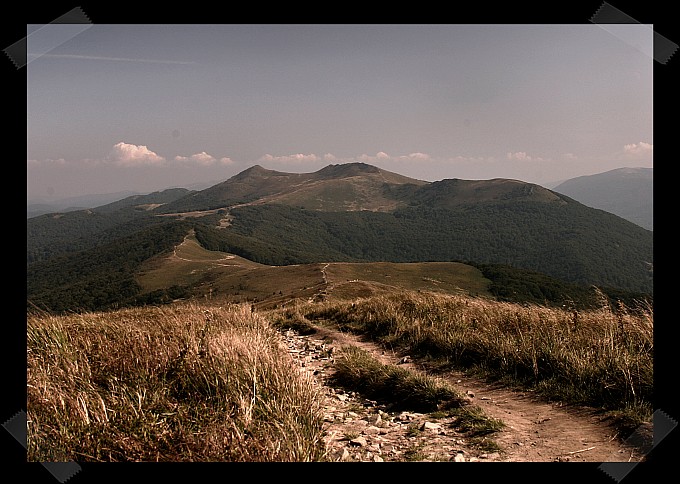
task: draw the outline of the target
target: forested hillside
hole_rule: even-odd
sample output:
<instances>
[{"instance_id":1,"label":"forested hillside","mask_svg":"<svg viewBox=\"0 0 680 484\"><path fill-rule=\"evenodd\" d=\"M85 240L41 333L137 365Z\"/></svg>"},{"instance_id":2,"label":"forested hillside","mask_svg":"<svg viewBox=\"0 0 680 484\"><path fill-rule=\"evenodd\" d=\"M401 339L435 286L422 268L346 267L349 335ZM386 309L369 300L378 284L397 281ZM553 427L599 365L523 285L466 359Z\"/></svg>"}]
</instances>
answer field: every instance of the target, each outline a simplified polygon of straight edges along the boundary
<instances>
[{"instance_id":1,"label":"forested hillside","mask_svg":"<svg viewBox=\"0 0 680 484\"><path fill-rule=\"evenodd\" d=\"M537 271L573 283L602 285L643 292L652 292L653 282L651 267L653 251L651 232L602 212L599 217L592 217L590 209L575 203L565 207L517 202L503 204L462 206L456 209L428 208L424 206L409 207L389 213L368 212L327 212L309 211L274 205L241 207L232 211L235 217L231 230L215 231L211 239L201 230L199 238L208 248L233 252L261 263L276 265L325 261L378 261L405 262L428 261L464 261L482 263L499 263ZM248 241L261 241L249 246Z\"/></svg>"},{"instance_id":2,"label":"forested hillside","mask_svg":"<svg viewBox=\"0 0 680 484\"><path fill-rule=\"evenodd\" d=\"M536 185L514 180L444 180L432 183L411 179L364 164L332 165L312 174L288 174L255 167L201 192L173 189L142 196L137 195L94 209L36 217L27 220L28 303L56 309L96 309L117 305L162 301L189 294L192 289L172 280L153 293L142 293L135 279L143 263L171 252L191 230L205 249L219 251L271 266L337 262L461 262L472 265L493 265L537 273L563 283L652 296L653 290L653 233L613 214L585 206L566 196ZM496 296L556 300L550 281L533 278L519 290L499 286L510 269L496 274ZM514 285L519 278L515 275L505 281ZM192 207L192 212L176 211L181 207Z\"/></svg>"},{"instance_id":3,"label":"forested hillside","mask_svg":"<svg viewBox=\"0 0 680 484\"><path fill-rule=\"evenodd\" d=\"M136 302L140 289L134 278L135 274L142 262L164 251L168 251L181 242L192 224L175 221L165 221L101 245L94 248L71 253L29 265L27 271L27 293L30 306L56 311L75 310L100 310Z\"/></svg>"}]
</instances>

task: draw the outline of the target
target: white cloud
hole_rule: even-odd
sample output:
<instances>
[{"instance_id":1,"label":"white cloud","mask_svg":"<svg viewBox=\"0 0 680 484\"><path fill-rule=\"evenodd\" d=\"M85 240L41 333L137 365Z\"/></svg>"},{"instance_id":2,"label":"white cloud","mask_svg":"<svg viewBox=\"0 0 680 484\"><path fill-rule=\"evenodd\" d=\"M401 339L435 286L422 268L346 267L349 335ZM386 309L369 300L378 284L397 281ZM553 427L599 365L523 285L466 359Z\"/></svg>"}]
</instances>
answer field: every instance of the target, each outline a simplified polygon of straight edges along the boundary
<instances>
[{"instance_id":1,"label":"white cloud","mask_svg":"<svg viewBox=\"0 0 680 484\"><path fill-rule=\"evenodd\" d=\"M357 157L357 161L367 163L369 164L381 161L387 161L392 158L386 153L381 151L375 154L376 155L371 155L363 154Z\"/></svg>"},{"instance_id":2,"label":"white cloud","mask_svg":"<svg viewBox=\"0 0 680 484\"><path fill-rule=\"evenodd\" d=\"M407 155L393 156L381 151L373 155L363 154L357 157L356 160L362 162L370 164L372 163L385 162L409 162L428 161L433 159L428 154L419 152L411 153Z\"/></svg>"},{"instance_id":3,"label":"white cloud","mask_svg":"<svg viewBox=\"0 0 680 484\"><path fill-rule=\"evenodd\" d=\"M118 142L113 148L109 155L108 160L123 166L159 165L164 163L166 159L149 150L147 146L130 144L122 142Z\"/></svg>"},{"instance_id":4,"label":"white cloud","mask_svg":"<svg viewBox=\"0 0 680 484\"><path fill-rule=\"evenodd\" d=\"M513 153L509 152L507 154L507 159L512 160L524 160L531 159L531 158L527 156L526 152L517 152Z\"/></svg>"},{"instance_id":5,"label":"white cloud","mask_svg":"<svg viewBox=\"0 0 680 484\"><path fill-rule=\"evenodd\" d=\"M213 164L217 162L216 158L215 158L204 151L203 152L192 155L188 157L182 156L176 156L174 159L175 161L189 163L194 163L199 165L208 166Z\"/></svg>"},{"instance_id":6,"label":"white cloud","mask_svg":"<svg viewBox=\"0 0 680 484\"><path fill-rule=\"evenodd\" d=\"M446 160L452 162L471 163L494 162L496 161L494 157L486 157L478 156L480 157L468 156L461 156L459 155L450 159Z\"/></svg>"},{"instance_id":7,"label":"white cloud","mask_svg":"<svg viewBox=\"0 0 680 484\"><path fill-rule=\"evenodd\" d=\"M628 144L624 145L624 152L628 154L635 155L640 155L651 154L653 151L653 144L648 143L641 141L638 143Z\"/></svg>"},{"instance_id":8,"label":"white cloud","mask_svg":"<svg viewBox=\"0 0 680 484\"><path fill-rule=\"evenodd\" d=\"M257 161L264 162L289 163L296 163L317 162L321 160L317 155L313 154L297 154L281 156L274 156L270 154L266 154Z\"/></svg>"},{"instance_id":9,"label":"white cloud","mask_svg":"<svg viewBox=\"0 0 680 484\"><path fill-rule=\"evenodd\" d=\"M426 161L431 159L430 155L424 153L416 152L417 153L412 153L408 155L408 158L411 159L415 160Z\"/></svg>"},{"instance_id":10,"label":"white cloud","mask_svg":"<svg viewBox=\"0 0 680 484\"><path fill-rule=\"evenodd\" d=\"M373 163L377 161L378 160L377 156L372 156L365 154L363 154L357 157L357 161L363 162L366 163Z\"/></svg>"},{"instance_id":11,"label":"white cloud","mask_svg":"<svg viewBox=\"0 0 680 484\"><path fill-rule=\"evenodd\" d=\"M112 163L116 165L125 167L140 166L167 166L166 159L143 145L136 145L122 142L118 142L112 149L107 157L103 159L83 159L75 161L67 161L62 158L58 159L45 159L41 160L33 159L27 159L27 166L68 165L95 166L107 163ZM174 156L173 161L192 166L210 166L218 164L223 165L230 165L235 162L229 157L223 157L218 159L204 151L190 156Z\"/></svg>"},{"instance_id":12,"label":"white cloud","mask_svg":"<svg viewBox=\"0 0 680 484\"><path fill-rule=\"evenodd\" d=\"M383 151L379 151L374 155L362 154L358 156L353 156L345 158L340 158L330 153L325 153L322 157L315 154L299 154L279 156L274 156L270 154L266 154L257 160L259 162L295 163L307 163L324 162L333 164L337 164L356 162L362 162L370 164L383 162L408 161L425 161L433 159L426 153L416 152L400 156L393 156Z\"/></svg>"},{"instance_id":13,"label":"white cloud","mask_svg":"<svg viewBox=\"0 0 680 484\"><path fill-rule=\"evenodd\" d=\"M416 152L400 156L392 156L382 150L373 155L363 154L346 158L340 158L330 153L325 153L322 157L315 154L298 154L278 156L267 154L256 160L260 162L293 163L314 163L318 162L335 163L339 163L362 162L370 164L383 162L406 161L424 161L431 160L430 155L420 152Z\"/></svg>"},{"instance_id":14,"label":"white cloud","mask_svg":"<svg viewBox=\"0 0 680 484\"><path fill-rule=\"evenodd\" d=\"M508 152L506 156L507 160L524 161L546 161L541 157L533 157L529 155L525 152L521 151L522 152Z\"/></svg>"},{"instance_id":15,"label":"white cloud","mask_svg":"<svg viewBox=\"0 0 680 484\"><path fill-rule=\"evenodd\" d=\"M212 156L203 151L203 152L196 154L195 154L190 157L191 161L204 165L214 164L217 160Z\"/></svg>"}]
</instances>

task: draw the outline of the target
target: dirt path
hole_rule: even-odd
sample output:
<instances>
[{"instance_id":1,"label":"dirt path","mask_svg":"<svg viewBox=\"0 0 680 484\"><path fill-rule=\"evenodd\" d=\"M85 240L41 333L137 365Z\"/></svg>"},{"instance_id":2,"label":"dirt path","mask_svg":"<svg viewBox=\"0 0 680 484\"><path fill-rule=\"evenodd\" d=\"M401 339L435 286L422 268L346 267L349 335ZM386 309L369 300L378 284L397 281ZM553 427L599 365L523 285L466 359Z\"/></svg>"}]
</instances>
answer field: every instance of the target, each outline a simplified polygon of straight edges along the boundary
<instances>
[{"instance_id":1,"label":"dirt path","mask_svg":"<svg viewBox=\"0 0 680 484\"><path fill-rule=\"evenodd\" d=\"M501 419L508 426L494 438L506 452L505 461L546 461L565 460L585 462L639 461L641 459L630 449L624 448L619 441L617 432L592 410L561 406L560 404L548 403L534 396L529 392L518 391L468 378L461 374L451 373L445 378L451 382L455 382L460 389L474 393L473 402L482 408L487 415Z\"/></svg>"},{"instance_id":2,"label":"dirt path","mask_svg":"<svg viewBox=\"0 0 680 484\"><path fill-rule=\"evenodd\" d=\"M621 442L628 436L619 436L615 429L592 410L565 406L546 402L525 391L520 391L468 377L459 371L436 375L470 397L471 403L482 408L487 415L502 420L506 428L490 436L500 447L500 452L490 452L478 449L462 435L450 430L450 422L446 419L426 423L428 417L419 414L391 415L373 402L363 401L356 395L347 395L340 389L328 387L328 377L332 370L332 359L328 355L338 355L344 346L353 345L368 351L376 358L386 364L399 364L421 372L418 364L405 355L386 351L374 343L324 326L317 326L317 333L310 336L293 336L288 334L289 346L302 366L326 392L326 421L327 443L338 460L382 461L387 460L406 460L418 449L421 460L536 462L568 461L575 462L639 462L643 457ZM431 431L414 433L413 426ZM354 443L348 436L362 439Z\"/></svg>"}]
</instances>

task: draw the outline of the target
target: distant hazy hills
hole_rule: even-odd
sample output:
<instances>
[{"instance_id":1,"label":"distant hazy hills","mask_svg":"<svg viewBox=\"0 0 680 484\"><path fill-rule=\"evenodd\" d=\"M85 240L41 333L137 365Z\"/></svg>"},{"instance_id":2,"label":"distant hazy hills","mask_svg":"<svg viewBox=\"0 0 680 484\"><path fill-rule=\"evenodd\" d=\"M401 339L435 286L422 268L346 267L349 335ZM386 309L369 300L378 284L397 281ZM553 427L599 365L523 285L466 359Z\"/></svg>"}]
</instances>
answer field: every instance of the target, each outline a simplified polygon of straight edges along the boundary
<instances>
[{"instance_id":1,"label":"distant hazy hills","mask_svg":"<svg viewBox=\"0 0 680 484\"><path fill-rule=\"evenodd\" d=\"M149 264L168 256L191 232L203 249L233 255L268 266L342 262L460 262L468 264L501 264L546 275L569 283L618 289L651 295L653 291L653 232L609 212L589 207L570 196L534 184L508 179L478 180L449 179L433 182L417 180L362 163L331 165L312 173L286 173L254 166L222 182L202 190L171 189L146 195L135 195L92 209L34 217L27 220L28 298L48 306L96 308L135 299L148 290ZM221 269L196 270L191 278L169 270L153 287L175 297L187 290L190 278L192 287L210 287Z\"/></svg>"},{"instance_id":2,"label":"distant hazy hills","mask_svg":"<svg viewBox=\"0 0 680 484\"><path fill-rule=\"evenodd\" d=\"M557 192L568 196L590 207L601 209L619 216L649 230L653 230L653 168L619 168L602 173L570 179L561 183L552 189Z\"/></svg>"},{"instance_id":3,"label":"distant hazy hills","mask_svg":"<svg viewBox=\"0 0 680 484\"><path fill-rule=\"evenodd\" d=\"M27 203L27 218L33 217L49 213L60 212L67 212L96 207L116 201L131 196L138 195L138 192L128 191L115 192L117 193L87 195L65 198L57 200L32 200Z\"/></svg>"},{"instance_id":4,"label":"distant hazy hills","mask_svg":"<svg viewBox=\"0 0 680 484\"><path fill-rule=\"evenodd\" d=\"M129 205L142 204L145 196L157 203L164 203L168 201L168 197L173 197L177 194L186 194L194 190L186 188L171 188L162 191L163 195L158 195L162 192L154 192L147 195L132 191L125 191L103 194L94 194L71 197L55 200L45 200L35 199L27 201L27 218L30 218L50 213L62 213L101 207L106 205L109 210L120 208L121 204L117 204L116 202Z\"/></svg>"}]
</instances>

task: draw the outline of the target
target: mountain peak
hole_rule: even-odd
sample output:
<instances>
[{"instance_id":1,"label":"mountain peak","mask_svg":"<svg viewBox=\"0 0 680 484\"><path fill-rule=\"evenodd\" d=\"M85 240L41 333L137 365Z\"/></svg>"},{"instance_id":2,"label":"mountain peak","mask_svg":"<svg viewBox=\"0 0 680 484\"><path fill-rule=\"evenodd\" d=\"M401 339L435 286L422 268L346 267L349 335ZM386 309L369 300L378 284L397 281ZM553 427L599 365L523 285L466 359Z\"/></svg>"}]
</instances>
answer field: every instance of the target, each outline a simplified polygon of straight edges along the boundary
<instances>
[{"instance_id":1,"label":"mountain peak","mask_svg":"<svg viewBox=\"0 0 680 484\"><path fill-rule=\"evenodd\" d=\"M318 171L317 175L328 177L342 177L355 176L367 174L373 174L380 173L381 169L375 166L361 162L350 162L352 163L336 164L330 164Z\"/></svg>"},{"instance_id":2,"label":"mountain peak","mask_svg":"<svg viewBox=\"0 0 680 484\"><path fill-rule=\"evenodd\" d=\"M272 172L264 168L260 164L256 164L239 173L232 178L237 179L244 179L249 177L258 176L262 176Z\"/></svg>"}]
</instances>

